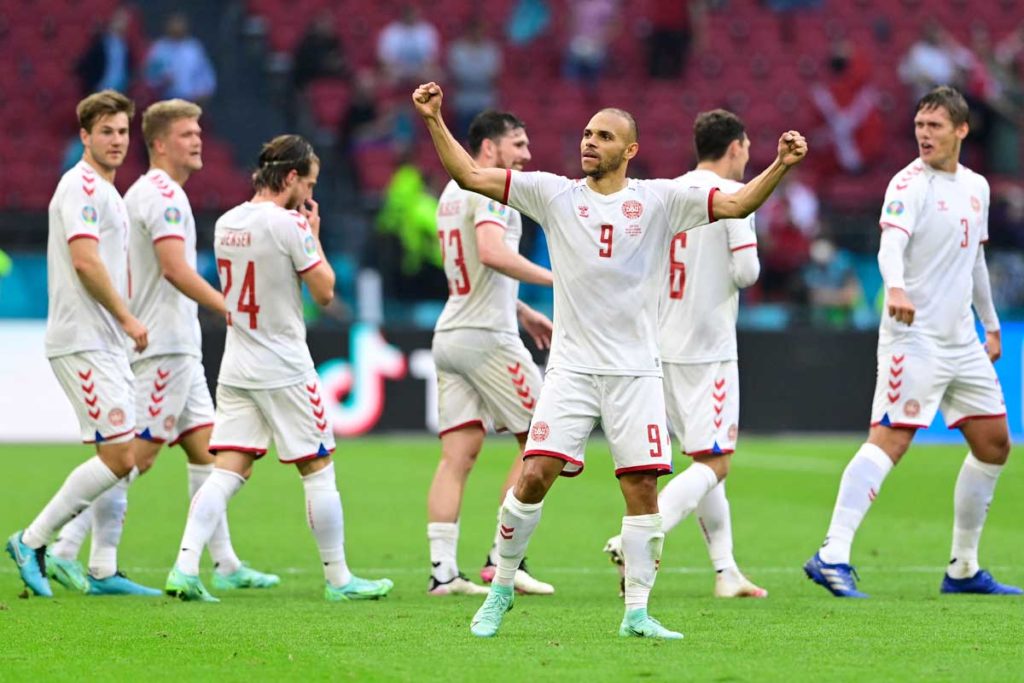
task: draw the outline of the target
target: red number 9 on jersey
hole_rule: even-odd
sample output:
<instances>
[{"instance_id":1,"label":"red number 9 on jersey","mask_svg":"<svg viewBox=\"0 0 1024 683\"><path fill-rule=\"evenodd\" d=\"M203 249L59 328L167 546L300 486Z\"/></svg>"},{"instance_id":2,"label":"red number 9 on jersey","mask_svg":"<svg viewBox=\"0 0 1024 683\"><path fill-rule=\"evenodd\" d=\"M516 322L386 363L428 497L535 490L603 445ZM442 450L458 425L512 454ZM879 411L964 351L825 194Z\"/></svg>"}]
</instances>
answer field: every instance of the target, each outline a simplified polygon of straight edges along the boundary
<instances>
[{"instance_id":1,"label":"red number 9 on jersey","mask_svg":"<svg viewBox=\"0 0 1024 683\"><path fill-rule=\"evenodd\" d=\"M610 258L612 253L613 226L609 224L602 224L600 227L600 231L599 240L602 246L599 252L599 257Z\"/></svg>"}]
</instances>

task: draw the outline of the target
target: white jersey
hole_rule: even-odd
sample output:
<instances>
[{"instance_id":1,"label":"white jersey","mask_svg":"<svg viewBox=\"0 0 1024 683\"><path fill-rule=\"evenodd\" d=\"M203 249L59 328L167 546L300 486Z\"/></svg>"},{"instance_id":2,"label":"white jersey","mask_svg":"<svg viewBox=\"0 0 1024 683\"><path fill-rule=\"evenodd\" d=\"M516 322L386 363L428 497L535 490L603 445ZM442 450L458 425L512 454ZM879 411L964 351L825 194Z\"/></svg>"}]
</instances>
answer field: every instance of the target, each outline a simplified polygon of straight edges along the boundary
<instances>
[{"instance_id":1,"label":"white jersey","mask_svg":"<svg viewBox=\"0 0 1024 683\"><path fill-rule=\"evenodd\" d=\"M669 252L667 275L663 281L659 326L659 344L664 363L708 363L737 360L736 325L739 301L739 291L731 275L731 260L733 251L757 247L753 215L743 219L726 219L693 231L677 233L672 239ZM742 183L726 179L709 170L698 169L690 172L677 179L683 186L716 187L727 192L735 192L743 187Z\"/></svg>"},{"instance_id":2,"label":"white jersey","mask_svg":"<svg viewBox=\"0 0 1024 683\"><path fill-rule=\"evenodd\" d=\"M77 352L98 350L123 352L126 337L114 317L87 292L72 264L69 243L77 238L97 239L100 258L109 273L115 292L124 299L129 298L128 257L129 226L127 211L123 200L114 186L105 180L83 159L62 177L50 202L48 212L49 227L47 257L48 283L48 313L45 346L47 357L52 358Z\"/></svg>"},{"instance_id":3,"label":"white jersey","mask_svg":"<svg viewBox=\"0 0 1024 683\"><path fill-rule=\"evenodd\" d=\"M506 187L506 203L535 219L546 230L554 279L554 332L548 368L560 368L582 373L602 375L662 376L657 330L659 297L665 260L672 235L710 222L713 188L686 187L672 180L629 180L625 188L607 196L591 190L584 180L573 180L548 173L509 171Z\"/></svg>"},{"instance_id":4,"label":"white jersey","mask_svg":"<svg viewBox=\"0 0 1024 683\"><path fill-rule=\"evenodd\" d=\"M903 230L910 238L904 256L906 293L916 310L912 326L907 326L883 314L879 334L880 347L914 340L938 347L953 347L978 342L972 311L973 272L980 244L988 240L989 185L984 177L959 164L956 173L939 172L917 159L894 177L888 186L880 221L881 228Z\"/></svg>"},{"instance_id":5,"label":"white jersey","mask_svg":"<svg viewBox=\"0 0 1024 683\"><path fill-rule=\"evenodd\" d=\"M449 297L434 330L441 331L462 328L477 328L516 334L518 330L516 312L519 282L481 263L476 243L476 228L484 224L496 224L504 230L504 245L517 254L522 232L521 216L517 211L481 195L461 189L454 181L450 181L441 196L437 213L437 227L449 289Z\"/></svg>"},{"instance_id":6,"label":"white jersey","mask_svg":"<svg viewBox=\"0 0 1024 683\"><path fill-rule=\"evenodd\" d=\"M303 381L314 367L307 345L299 274L320 264L315 238L305 218L296 211L289 211L271 202L247 202L230 210L218 219L215 228L214 245L221 285L229 313L229 323L219 377L219 384L246 389L270 389L283 387Z\"/></svg>"},{"instance_id":7,"label":"white jersey","mask_svg":"<svg viewBox=\"0 0 1024 683\"><path fill-rule=\"evenodd\" d=\"M201 357L201 335L198 317L198 305L165 279L155 249L155 243L165 239L183 240L186 260L190 268L196 269L196 226L189 201L182 188L162 170L152 169L136 181L125 195L132 233L130 243L130 267L132 290L129 306L132 312L147 328L152 341L142 354L130 353L132 360L166 354L185 354Z\"/></svg>"}]
</instances>

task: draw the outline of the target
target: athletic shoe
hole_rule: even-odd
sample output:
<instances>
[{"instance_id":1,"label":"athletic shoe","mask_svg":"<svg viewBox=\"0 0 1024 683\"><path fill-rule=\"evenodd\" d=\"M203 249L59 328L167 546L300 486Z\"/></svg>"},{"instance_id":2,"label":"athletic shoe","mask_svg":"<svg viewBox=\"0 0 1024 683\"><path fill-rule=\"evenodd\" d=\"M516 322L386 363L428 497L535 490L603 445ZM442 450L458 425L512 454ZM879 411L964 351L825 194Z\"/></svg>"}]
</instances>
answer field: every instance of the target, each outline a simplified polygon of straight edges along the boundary
<instances>
[{"instance_id":1,"label":"athletic shoe","mask_svg":"<svg viewBox=\"0 0 1024 683\"><path fill-rule=\"evenodd\" d=\"M22 539L23 531L18 531L10 536L6 544L6 550L16 564L21 578L26 587L39 597L52 597L53 593L46 575L46 550L45 546L35 549L31 548L23 543Z\"/></svg>"},{"instance_id":2,"label":"athletic shoe","mask_svg":"<svg viewBox=\"0 0 1024 683\"><path fill-rule=\"evenodd\" d=\"M539 580L530 575L525 556L521 561L513 580L514 589L520 594L547 595L554 594L555 589L552 585ZM487 584L491 584L496 574L496 567L488 556L480 573L481 579Z\"/></svg>"},{"instance_id":3,"label":"athletic shoe","mask_svg":"<svg viewBox=\"0 0 1024 683\"><path fill-rule=\"evenodd\" d=\"M471 626L471 633L478 637L492 637L496 635L501 625L504 615L513 608L514 594L511 587L492 584L487 597L472 619Z\"/></svg>"},{"instance_id":4,"label":"athletic shoe","mask_svg":"<svg viewBox=\"0 0 1024 683\"><path fill-rule=\"evenodd\" d=\"M228 590L250 588L271 588L280 584L280 577L274 574L265 573L251 568L243 561L240 566L235 572L226 575L214 572L212 583L213 587L218 590Z\"/></svg>"},{"instance_id":5,"label":"athletic shoe","mask_svg":"<svg viewBox=\"0 0 1024 683\"><path fill-rule=\"evenodd\" d=\"M646 607L627 611L620 626L619 635L623 637L631 637L654 638L672 640L684 638L683 634L668 629L661 625L659 621L648 615Z\"/></svg>"},{"instance_id":6,"label":"athletic shoe","mask_svg":"<svg viewBox=\"0 0 1024 683\"><path fill-rule=\"evenodd\" d=\"M622 553L621 538L619 534L608 539L604 547L603 552L607 553L611 562L616 566L620 576L619 587L619 598L625 598L625 578L624 557Z\"/></svg>"},{"instance_id":7,"label":"athletic shoe","mask_svg":"<svg viewBox=\"0 0 1024 683\"><path fill-rule=\"evenodd\" d=\"M198 575L189 575L184 573L175 565L169 573L165 586L165 593L172 597L177 597L184 601L194 601L216 603L221 601L209 593L201 581Z\"/></svg>"},{"instance_id":8,"label":"athletic shoe","mask_svg":"<svg viewBox=\"0 0 1024 683\"><path fill-rule=\"evenodd\" d=\"M868 598L868 595L857 590L855 579L859 581L859 576L851 565L839 563L833 564L826 563L821 559L819 553L816 554L806 562L803 568L808 578L825 588L836 597L861 598Z\"/></svg>"},{"instance_id":9,"label":"athletic shoe","mask_svg":"<svg viewBox=\"0 0 1024 683\"><path fill-rule=\"evenodd\" d=\"M768 591L752 583L736 568L716 572L714 595L720 598L734 598L741 597L764 598L768 597Z\"/></svg>"},{"instance_id":10,"label":"athletic shoe","mask_svg":"<svg viewBox=\"0 0 1024 683\"><path fill-rule=\"evenodd\" d=\"M393 583L390 579L368 580L353 576L348 583L340 587L335 587L329 584L325 584L325 598L329 601L335 602L357 600L376 600L387 595L393 587Z\"/></svg>"},{"instance_id":11,"label":"athletic shoe","mask_svg":"<svg viewBox=\"0 0 1024 683\"><path fill-rule=\"evenodd\" d=\"M445 582L440 582L431 574L428 586L428 594L433 595L483 595L489 592L487 588L473 583L463 574L459 573L451 579Z\"/></svg>"},{"instance_id":12,"label":"athletic shoe","mask_svg":"<svg viewBox=\"0 0 1024 683\"><path fill-rule=\"evenodd\" d=\"M1024 591L1019 587L998 583L988 571L981 569L974 576L963 579L955 579L946 574L941 585L940 592L944 594L978 594L1001 595L1023 595Z\"/></svg>"},{"instance_id":13,"label":"athletic shoe","mask_svg":"<svg viewBox=\"0 0 1024 683\"><path fill-rule=\"evenodd\" d=\"M74 559L66 559L47 552L46 557L46 569L47 575L69 590L82 593L89 593L89 584L86 572L80 563Z\"/></svg>"},{"instance_id":14,"label":"athletic shoe","mask_svg":"<svg viewBox=\"0 0 1024 683\"><path fill-rule=\"evenodd\" d=\"M88 586L87 595L126 595L155 597L162 595L160 590L144 586L131 580L122 572L118 570L111 576L100 579L95 578L91 574L87 576Z\"/></svg>"}]
</instances>

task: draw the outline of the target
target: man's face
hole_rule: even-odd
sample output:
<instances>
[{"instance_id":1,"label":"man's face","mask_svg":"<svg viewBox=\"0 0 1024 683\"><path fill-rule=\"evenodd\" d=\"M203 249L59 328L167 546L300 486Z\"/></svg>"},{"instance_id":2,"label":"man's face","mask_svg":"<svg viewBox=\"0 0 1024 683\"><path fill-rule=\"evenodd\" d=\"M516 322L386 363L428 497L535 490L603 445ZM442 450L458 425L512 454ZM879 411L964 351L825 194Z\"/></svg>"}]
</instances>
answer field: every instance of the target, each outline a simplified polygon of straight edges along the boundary
<instances>
[{"instance_id":1,"label":"man's face","mask_svg":"<svg viewBox=\"0 0 1024 683\"><path fill-rule=\"evenodd\" d=\"M935 168L949 168L958 162L961 141L965 138L968 132L967 122L955 126L946 108L941 106L920 110L914 117L915 133L919 148L919 155L924 162Z\"/></svg>"},{"instance_id":2,"label":"man's face","mask_svg":"<svg viewBox=\"0 0 1024 683\"><path fill-rule=\"evenodd\" d=\"M516 170L522 170L531 159L528 136L523 128L514 128L504 135L495 143L495 167Z\"/></svg>"},{"instance_id":3,"label":"man's face","mask_svg":"<svg viewBox=\"0 0 1024 683\"><path fill-rule=\"evenodd\" d=\"M317 183L318 176L320 168L318 164L313 164L308 175L304 176L300 176L293 171L294 175L290 177L291 182L290 193L285 208L291 210L297 210L304 205L306 201L312 198L314 189Z\"/></svg>"},{"instance_id":4,"label":"man's face","mask_svg":"<svg viewBox=\"0 0 1024 683\"><path fill-rule=\"evenodd\" d=\"M128 115L122 112L102 116L94 122L90 131L80 130L81 140L91 160L103 167L110 170L115 170L123 164L127 152L129 141L129 122Z\"/></svg>"},{"instance_id":5,"label":"man's face","mask_svg":"<svg viewBox=\"0 0 1024 683\"><path fill-rule=\"evenodd\" d=\"M170 163L175 167L185 169L191 173L199 170L203 167L202 152L201 128L196 118L180 118L171 123L164 135L153 141L157 151L165 155Z\"/></svg>"},{"instance_id":6,"label":"man's face","mask_svg":"<svg viewBox=\"0 0 1024 683\"><path fill-rule=\"evenodd\" d=\"M633 141L629 123L625 118L611 112L598 112L590 121L584 130L580 146L582 171L584 175L598 179L620 168L636 154L637 144Z\"/></svg>"}]
</instances>

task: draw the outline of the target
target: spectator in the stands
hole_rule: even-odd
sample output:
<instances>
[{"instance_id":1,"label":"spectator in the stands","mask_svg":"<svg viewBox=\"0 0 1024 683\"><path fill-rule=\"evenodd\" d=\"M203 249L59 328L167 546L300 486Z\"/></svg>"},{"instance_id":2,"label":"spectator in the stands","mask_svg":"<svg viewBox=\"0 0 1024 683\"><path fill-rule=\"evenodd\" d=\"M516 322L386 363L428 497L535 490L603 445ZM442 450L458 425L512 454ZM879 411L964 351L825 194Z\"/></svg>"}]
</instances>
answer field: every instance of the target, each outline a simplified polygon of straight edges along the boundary
<instances>
[{"instance_id":1,"label":"spectator in the stands","mask_svg":"<svg viewBox=\"0 0 1024 683\"><path fill-rule=\"evenodd\" d=\"M814 190L800 179L798 173L794 172L784 179L777 190L757 213L759 244L762 266L760 285L765 300L790 301L794 299L801 288L799 275L809 258L810 243L819 233L819 201Z\"/></svg>"},{"instance_id":2,"label":"spectator in the stands","mask_svg":"<svg viewBox=\"0 0 1024 683\"><path fill-rule=\"evenodd\" d=\"M325 8L315 16L297 47L293 58L292 79L296 92L302 92L309 83L317 78L330 77L343 78L348 75L348 68L337 31L335 19L332 11Z\"/></svg>"},{"instance_id":3,"label":"spectator in the stands","mask_svg":"<svg viewBox=\"0 0 1024 683\"><path fill-rule=\"evenodd\" d=\"M935 20L929 20L924 23L919 40L911 46L899 65L899 74L902 81L912 89L912 99L916 101L922 95L938 85L946 85L961 86L961 71L965 65L967 56L964 51L952 41L945 30Z\"/></svg>"},{"instance_id":4,"label":"spectator in the stands","mask_svg":"<svg viewBox=\"0 0 1024 683\"><path fill-rule=\"evenodd\" d=\"M145 71L147 83L156 90L161 99L179 98L202 104L212 97L216 89L216 77L212 64L202 43L195 37L190 35L188 19L184 13L174 13L167 18L164 35L153 44L146 59Z\"/></svg>"},{"instance_id":5,"label":"spectator in the stands","mask_svg":"<svg viewBox=\"0 0 1024 683\"><path fill-rule=\"evenodd\" d=\"M676 79L682 75L690 52L700 50L703 43L706 6L706 0L648 0L650 32L646 40L648 51L647 61L648 73L653 79Z\"/></svg>"},{"instance_id":6,"label":"spectator in the stands","mask_svg":"<svg viewBox=\"0 0 1024 683\"><path fill-rule=\"evenodd\" d=\"M119 7L114 11L105 27L97 33L90 45L77 62L75 69L83 95L106 89L126 92L133 78L135 59L128 35L131 20L131 16L127 8Z\"/></svg>"},{"instance_id":7,"label":"spectator in the stands","mask_svg":"<svg viewBox=\"0 0 1024 683\"><path fill-rule=\"evenodd\" d=\"M478 17L471 21L465 33L454 41L449 48L447 65L455 86L453 107L456 119L456 136L465 136L474 117L482 111L497 106L496 81L502 69L502 57L501 50L497 43L486 36L483 21Z\"/></svg>"},{"instance_id":8,"label":"spectator in the stands","mask_svg":"<svg viewBox=\"0 0 1024 683\"><path fill-rule=\"evenodd\" d=\"M839 249L828 239L818 238L811 245L809 251L810 260L803 270L803 284L806 290L812 325L841 328L849 327L852 322L857 309L866 306L863 289L854 267L852 257L846 252Z\"/></svg>"},{"instance_id":9,"label":"spectator in the stands","mask_svg":"<svg viewBox=\"0 0 1024 683\"><path fill-rule=\"evenodd\" d=\"M577 81L589 86L595 86L603 74L608 58L609 49L617 28L619 17L619 0L571 0L569 11L569 29L567 50L564 66L564 75L569 79Z\"/></svg>"},{"instance_id":10,"label":"spectator in the stands","mask_svg":"<svg viewBox=\"0 0 1024 683\"><path fill-rule=\"evenodd\" d=\"M419 8L414 3L403 6L401 18L386 25L379 35L377 46L377 57L386 74L395 82L399 84L421 83L434 79L438 74L437 68L440 49L439 33L433 24L421 17Z\"/></svg>"}]
</instances>

